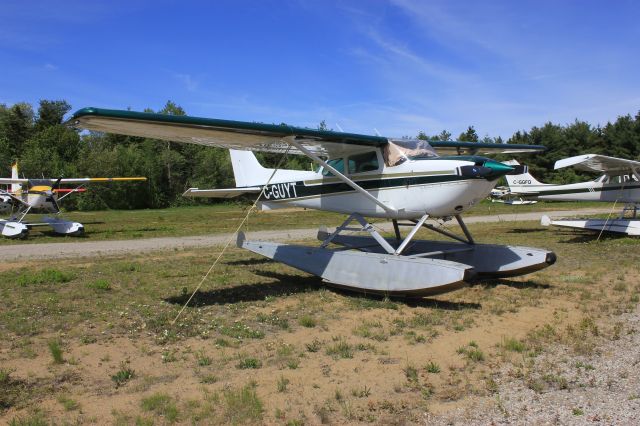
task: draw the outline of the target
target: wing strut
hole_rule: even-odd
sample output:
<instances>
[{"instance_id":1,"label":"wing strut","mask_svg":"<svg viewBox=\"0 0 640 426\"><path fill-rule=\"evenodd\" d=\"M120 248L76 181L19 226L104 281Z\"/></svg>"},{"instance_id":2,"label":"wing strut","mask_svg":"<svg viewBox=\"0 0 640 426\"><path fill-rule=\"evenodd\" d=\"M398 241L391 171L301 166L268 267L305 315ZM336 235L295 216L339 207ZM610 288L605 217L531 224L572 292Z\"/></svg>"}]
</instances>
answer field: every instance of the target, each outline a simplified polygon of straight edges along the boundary
<instances>
[{"instance_id":1,"label":"wing strut","mask_svg":"<svg viewBox=\"0 0 640 426\"><path fill-rule=\"evenodd\" d=\"M379 206L392 217L397 216L399 210L387 205L376 198L352 180L340 172L316 155L304 147L303 145L296 141L294 136L283 138L292 145L293 145L303 153L315 162L331 172L335 176L371 201Z\"/></svg>"}]
</instances>

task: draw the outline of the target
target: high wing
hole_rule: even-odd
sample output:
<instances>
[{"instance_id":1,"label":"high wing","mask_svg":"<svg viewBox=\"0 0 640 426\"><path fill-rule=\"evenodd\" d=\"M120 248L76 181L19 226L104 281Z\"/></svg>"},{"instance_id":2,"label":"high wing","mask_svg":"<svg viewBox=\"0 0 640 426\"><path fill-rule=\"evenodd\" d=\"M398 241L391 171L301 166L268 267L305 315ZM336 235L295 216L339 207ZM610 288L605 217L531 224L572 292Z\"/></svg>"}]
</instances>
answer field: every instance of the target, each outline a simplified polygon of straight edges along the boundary
<instances>
[{"instance_id":1,"label":"high wing","mask_svg":"<svg viewBox=\"0 0 640 426\"><path fill-rule=\"evenodd\" d=\"M539 145L512 144L502 143L463 142L463 141L428 141L431 146L441 155L480 155L503 154L525 153L545 151L546 147Z\"/></svg>"},{"instance_id":2,"label":"high wing","mask_svg":"<svg viewBox=\"0 0 640 426\"><path fill-rule=\"evenodd\" d=\"M102 177L98 178L87 178L64 178L60 179L60 183L64 184L65 183L69 184L82 183L105 182L112 182L135 181L145 181L148 179L145 177L112 177L106 178ZM56 183L57 179L50 179L52 183Z\"/></svg>"},{"instance_id":3,"label":"high wing","mask_svg":"<svg viewBox=\"0 0 640 426\"><path fill-rule=\"evenodd\" d=\"M24 184L28 183L29 179L11 178L0 178L0 184L4 185L17 184Z\"/></svg>"},{"instance_id":4,"label":"high wing","mask_svg":"<svg viewBox=\"0 0 640 426\"><path fill-rule=\"evenodd\" d=\"M122 177L100 178L92 178L87 177L83 178L62 178L59 183L73 184L80 183L103 182L139 181L146 181L147 177ZM29 179L0 178L0 184L27 184L31 181ZM37 181L40 183L49 181L50 185L56 183L59 179L55 178L45 179L34 179L32 180Z\"/></svg>"},{"instance_id":5,"label":"high wing","mask_svg":"<svg viewBox=\"0 0 640 426\"><path fill-rule=\"evenodd\" d=\"M287 143L282 139L290 137L311 153L320 156L335 157L345 155L371 147L383 148L389 139L385 137L295 127L284 124L280 125L160 114L93 108L84 108L75 113L67 124L74 127L96 131L121 134L213 146L222 148L270 152L288 152L294 154L304 154L299 149ZM445 142L429 142L438 152L456 154L530 152L545 150L542 146L526 145L491 144L447 141Z\"/></svg>"},{"instance_id":6,"label":"high wing","mask_svg":"<svg viewBox=\"0 0 640 426\"><path fill-rule=\"evenodd\" d=\"M295 137L300 144L313 153L325 156L335 156L369 147L382 147L388 142L385 137L362 135L294 127L285 124L279 125L204 118L93 108L85 108L76 112L68 122L71 126L90 130L212 146L231 149L271 152L286 152L298 154L303 153L281 140L286 137Z\"/></svg>"},{"instance_id":7,"label":"high wing","mask_svg":"<svg viewBox=\"0 0 640 426\"><path fill-rule=\"evenodd\" d=\"M587 154L567 158L556 161L554 168L557 169L572 166L579 170L591 172L604 173L614 175L629 174L640 171L640 162L632 160L618 158L595 154Z\"/></svg>"}]
</instances>

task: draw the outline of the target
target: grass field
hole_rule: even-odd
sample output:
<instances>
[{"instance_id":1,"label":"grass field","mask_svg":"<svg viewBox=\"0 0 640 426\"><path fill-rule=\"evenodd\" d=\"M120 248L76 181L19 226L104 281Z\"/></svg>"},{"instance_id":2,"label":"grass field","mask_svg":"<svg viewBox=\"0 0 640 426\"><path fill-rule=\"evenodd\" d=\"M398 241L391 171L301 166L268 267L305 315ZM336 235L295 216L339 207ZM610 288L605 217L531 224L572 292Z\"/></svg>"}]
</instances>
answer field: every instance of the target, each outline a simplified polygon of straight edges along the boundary
<instances>
[{"instance_id":1,"label":"grass field","mask_svg":"<svg viewBox=\"0 0 640 426\"><path fill-rule=\"evenodd\" d=\"M218 205L172 208L152 210L133 210L129 211L115 210L88 212L71 212L64 215L66 219L80 222L85 225L85 235L81 237L67 237L53 234L48 227L33 227L27 240L11 240L0 237L0 245L51 242L65 242L115 240L173 236L199 235L235 231L250 205L218 204ZM311 210L292 209L266 212L256 211L251 215L246 229L254 230L300 228L313 228L320 225L337 226L345 219L345 215ZM566 210L595 207L602 208L611 207L610 203L555 203L543 202L533 205L513 206L485 201L464 216L514 213L547 210ZM31 215L29 220L38 222L40 215Z\"/></svg>"},{"instance_id":2,"label":"grass field","mask_svg":"<svg viewBox=\"0 0 640 426\"><path fill-rule=\"evenodd\" d=\"M606 236L597 243L591 234L543 229L535 221L470 225L477 241L536 246L554 250L559 257L556 266L518 279L492 281L433 298L414 300L391 300L331 290L316 278L239 250L231 250L175 324L171 322L216 256L216 249L176 250L136 256L9 264L1 264L0 304L0 423L20 424L105 424L223 424L264 423L276 424L419 423L425 411L445 412L480 397L493 404L496 399L492 373L507 363L531 383L531 388L541 392L563 381L551 372L532 371L532 361L551 344L564 344L577 353L594 352L596 339L627 332L614 318L639 303L639 239ZM261 226L280 226L290 220L296 226L309 226L296 211L270 214ZM194 218L211 216L212 208L189 209ZM210 222L218 230L228 230L219 218ZM169 227L176 212L169 210L163 222ZM237 223L237 215L227 214L228 221ZM137 218L126 233L141 225ZM158 222L158 211L149 215Z\"/></svg>"}]
</instances>

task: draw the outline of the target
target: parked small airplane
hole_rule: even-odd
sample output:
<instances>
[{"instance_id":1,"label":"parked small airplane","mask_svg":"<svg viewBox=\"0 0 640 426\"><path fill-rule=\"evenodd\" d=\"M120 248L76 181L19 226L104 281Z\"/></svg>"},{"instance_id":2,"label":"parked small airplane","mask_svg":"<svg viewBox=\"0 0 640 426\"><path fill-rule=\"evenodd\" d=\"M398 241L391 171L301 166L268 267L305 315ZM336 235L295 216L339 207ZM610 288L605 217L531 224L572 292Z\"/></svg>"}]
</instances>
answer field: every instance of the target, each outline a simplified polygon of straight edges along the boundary
<instances>
[{"instance_id":1,"label":"parked small airplane","mask_svg":"<svg viewBox=\"0 0 640 426\"><path fill-rule=\"evenodd\" d=\"M574 219L552 220L546 216L541 219L544 226L553 225L565 227L624 233L630 235L640 235L640 221L637 217L637 211L640 206L640 161L624 159L595 154L585 154L556 161L554 168L558 169L571 166L583 171L601 173L599 177L592 181L565 185L544 184L538 181L526 171L522 174L509 176L507 179L510 190L507 197L518 197L524 199L564 201L599 201L620 203L624 205L619 217L612 219ZM627 212L631 212L631 218L624 218Z\"/></svg>"},{"instance_id":2,"label":"parked small airplane","mask_svg":"<svg viewBox=\"0 0 640 426\"><path fill-rule=\"evenodd\" d=\"M85 191L84 186L88 183L100 182L141 181L146 181L146 177L108 178L78 178L36 179L19 178L17 162L12 167L12 178L0 178L0 185L11 185L10 190L0 189L0 212L10 214L9 219L0 219L0 232L3 236L11 238L25 238L30 228L37 226L50 226L55 233L74 236L81 235L84 231L84 226L80 223L65 220L59 217L43 216L41 222L25 222L25 216L30 213L48 213L59 215L60 211L59 202L72 193ZM63 184L80 184L74 188L59 188Z\"/></svg>"},{"instance_id":3,"label":"parked small airplane","mask_svg":"<svg viewBox=\"0 0 640 426\"><path fill-rule=\"evenodd\" d=\"M318 247L246 240L243 232L238 235L237 246L320 277L331 285L364 291L388 294L420 295L435 294L457 289L476 279L522 275L552 265L556 258L553 252L536 248L476 244L460 216L487 196L500 176L519 170L476 154L502 152L533 152L543 150L541 146L410 140L246 122L91 108L76 111L67 124L77 128L229 148L237 188L226 189L190 189L184 194L191 196L228 198L248 193L257 195L263 209L294 206L349 214L348 218L332 234L321 228L317 236L323 243ZM320 167L318 171L269 169L262 166L251 151L258 151L306 155ZM393 221L396 238L384 238L364 217L387 218ZM416 233L423 227L451 238L458 242L413 240ZM425 221L430 218L448 219L456 218L465 237ZM365 231L369 236L340 235L345 231ZM402 225L412 227L403 239L400 231ZM330 242L342 247L329 249ZM355 220L360 226L349 226Z\"/></svg>"},{"instance_id":4,"label":"parked small airplane","mask_svg":"<svg viewBox=\"0 0 640 426\"><path fill-rule=\"evenodd\" d=\"M495 188L491 190L490 196L491 202L495 202L500 203L514 205L526 205L538 203L534 200L526 200L516 194L512 194L509 186L500 186ZM519 162L514 159L502 163L512 166L517 166L522 172L524 174L528 173L528 168L525 164L521 166Z\"/></svg>"}]
</instances>

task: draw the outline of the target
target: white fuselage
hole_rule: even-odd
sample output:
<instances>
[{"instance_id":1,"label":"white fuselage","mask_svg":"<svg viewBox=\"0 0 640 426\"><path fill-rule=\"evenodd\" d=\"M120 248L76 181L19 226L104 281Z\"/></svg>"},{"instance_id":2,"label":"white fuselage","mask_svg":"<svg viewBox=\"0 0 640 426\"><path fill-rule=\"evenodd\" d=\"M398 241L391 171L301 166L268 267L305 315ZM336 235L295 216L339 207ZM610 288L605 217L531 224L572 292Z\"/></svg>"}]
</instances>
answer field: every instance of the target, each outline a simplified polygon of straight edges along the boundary
<instances>
[{"instance_id":1,"label":"white fuselage","mask_svg":"<svg viewBox=\"0 0 640 426\"><path fill-rule=\"evenodd\" d=\"M384 165L378 170L359 173L346 173L356 184L364 188L375 198L399 212L395 215L391 215L380 206L335 177L323 174L322 169L318 172L278 171L266 189L261 200L265 208L275 208L293 206L349 214L356 212L364 216L400 219L415 219L427 214L433 217L449 216L464 213L488 195L498 181L479 178L462 178L457 171L459 167L473 165L472 161L438 158L431 159L409 160L397 166L389 167Z\"/></svg>"},{"instance_id":2,"label":"white fuselage","mask_svg":"<svg viewBox=\"0 0 640 426\"><path fill-rule=\"evenodd\" d=\"M50 213L54 213L58 210L53 202L54 197L56 197L55 194L29 193L26 197L26 202L30 205L32 210L37 211L42 211Z\"/></svg>"},{"instance_id":3,"label":"white fuselage","mask_svg":"<svg viewBox=\"0 0 640 426\"><path fill-rule=\"evenodd\" d=\"M58 213L59 210L55 202L58 197L51 187L45 186L35 186L25 191L19 190L12 194L15 197L23 201L29 208L29 213ZM8 195L0 195L0 213L9 213L17 211L18 209L14 203L18 203Z\"/></svg>"},{"instance_id":4,"label":"white fuselage","mask_svg":"<svg viewBox=\"0 0 640 426\"><path fill-rule=\"evenodd\" d=\"M510 183L511 192L524 198L541 200L562 201L595 201L629 203L640 203L640 182L632 178L626 177L627 181L624 181L624 175L621 179L615 178L611 179L605 175L593 181L563 185L543 184L538 182L534 183L530 183L526 180L519 179L509 176L516 183ZM618 180L618 182L612 182L612 180Z\"/></svg>"}]
</instances>

